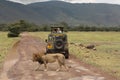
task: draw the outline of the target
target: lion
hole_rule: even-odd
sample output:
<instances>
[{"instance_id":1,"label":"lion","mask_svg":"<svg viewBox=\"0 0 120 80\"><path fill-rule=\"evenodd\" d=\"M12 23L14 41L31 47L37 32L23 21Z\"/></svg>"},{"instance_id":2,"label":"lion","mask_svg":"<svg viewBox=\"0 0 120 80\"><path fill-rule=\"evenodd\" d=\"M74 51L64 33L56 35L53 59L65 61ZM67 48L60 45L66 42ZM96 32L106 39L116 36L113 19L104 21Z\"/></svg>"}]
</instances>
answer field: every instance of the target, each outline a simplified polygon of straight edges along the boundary
<instances>
[{"instance_id":1,"label":"lion","mask_svg":"<svg viewBox=\"0 0 120 80\"><path fill-rule=\"evenodd\" d=\"M36 61L40 63L38 64L44 64L45 69L43 70L46 71L47 71L48 67L47 66L48 63L52 63L57 61L59 65L59 68L55 71L60 71L62 66L67 70L68 70L68 68L65 63L65 56L64 55L60 53L57 53L53 54L55 53L51 54L42 55L38 53L34 53L33 56L33 62ZM39 68L40 67L36 68L39 69Z\"/></svg>"}]
</instances>

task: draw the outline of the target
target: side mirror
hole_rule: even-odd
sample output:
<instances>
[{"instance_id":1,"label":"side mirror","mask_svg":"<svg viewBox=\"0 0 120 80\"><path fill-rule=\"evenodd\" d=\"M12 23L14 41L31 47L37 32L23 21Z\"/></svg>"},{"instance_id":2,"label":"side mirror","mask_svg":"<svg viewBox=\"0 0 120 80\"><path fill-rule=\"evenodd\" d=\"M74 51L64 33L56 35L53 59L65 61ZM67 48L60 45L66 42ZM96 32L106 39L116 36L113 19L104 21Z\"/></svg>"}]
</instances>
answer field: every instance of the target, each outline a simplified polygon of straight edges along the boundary
<instances>
[{"instance_id":1,"label":"side mirror","mask_svg":"<svg viewBox=\"0 0 120 80\"><path fill-rule=\"evenodd\" d=\"M46 44L48 42L46 38L45 40Z\"/></svg>"}]
</instances>

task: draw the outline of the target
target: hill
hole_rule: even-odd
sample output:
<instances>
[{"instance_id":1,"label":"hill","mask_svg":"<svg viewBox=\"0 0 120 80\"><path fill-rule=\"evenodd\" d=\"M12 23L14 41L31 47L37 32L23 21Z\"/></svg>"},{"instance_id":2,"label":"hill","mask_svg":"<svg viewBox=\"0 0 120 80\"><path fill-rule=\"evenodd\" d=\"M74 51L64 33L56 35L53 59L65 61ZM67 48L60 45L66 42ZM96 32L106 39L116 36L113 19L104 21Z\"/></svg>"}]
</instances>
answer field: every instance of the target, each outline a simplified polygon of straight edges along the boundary
<instances>
[{"instance_id":1,"label":"hill","mask_svg":"<svg viewBox=\"0 0 120 80\"><path fill-rule=\"evenodd\" d=\"M47 24L54 23L59 22L57 23L64 21L72 25L78 25L82 23L83 24L87 24L108 25L119 25L120 23L120 5L107 4L99 3L92 3L76 4L68 3L60 1L54 1L42 2L34 3L26 5L21 4L8 1L2 0L0 2L0 23L12 22L18 20L23 19L28 21L33 22L37 24Z\"/></svg>"}]
</instances>

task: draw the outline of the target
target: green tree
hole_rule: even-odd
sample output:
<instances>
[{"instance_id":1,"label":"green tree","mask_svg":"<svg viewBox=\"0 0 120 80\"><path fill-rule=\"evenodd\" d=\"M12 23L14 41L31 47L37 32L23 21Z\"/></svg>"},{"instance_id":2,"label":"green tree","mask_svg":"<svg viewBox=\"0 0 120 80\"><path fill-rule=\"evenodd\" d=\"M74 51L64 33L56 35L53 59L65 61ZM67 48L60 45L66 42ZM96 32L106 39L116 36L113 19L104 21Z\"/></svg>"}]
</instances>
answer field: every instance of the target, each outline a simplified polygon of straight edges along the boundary
<instances>
[{"instance_id":1,"label":"green tree","mask_svg":"<svg viewBox=\"0 0 120 80\"><path fill-rule=\"evenodd\" d=\"M60 22L60 24L63 28L64 27L65 30L69 30L70 29L69 25L65 22Z\"/></svg>"},{"instance_id":2,"label":"green tree","mask_svg":"<svg viewBox=\"0 0 120 80\"><path fill-rule=\"evenodd\" d=\"M9 37L13 36L17 37L20 33L25 31L29 31L29 30L31 26L29 23L23 20L20 20L20 21L9 25L9 30L10 32L8 34Z\"/></svg>"},{"instance_id":3,"label":"green tree","mask_svg":"<svg viewBox=\"0 0 120 80\"><path fill-rule=\"evenodd\" d=\"M8 25L6 24L0 24L0 31L8 31Z\"/></svg>"}]
</instances>

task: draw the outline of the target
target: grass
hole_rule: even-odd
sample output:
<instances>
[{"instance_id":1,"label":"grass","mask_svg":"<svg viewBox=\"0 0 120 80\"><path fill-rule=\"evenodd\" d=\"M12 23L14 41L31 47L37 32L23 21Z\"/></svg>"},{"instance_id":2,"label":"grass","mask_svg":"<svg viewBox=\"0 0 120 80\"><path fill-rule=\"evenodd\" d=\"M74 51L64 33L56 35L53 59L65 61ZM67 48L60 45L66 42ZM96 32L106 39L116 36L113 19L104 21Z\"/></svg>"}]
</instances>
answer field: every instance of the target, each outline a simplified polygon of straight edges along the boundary
<instances>
[{"instance_id":1,"label":"grass","mask_svg":"<svg viewBox=\"0 0 120 80\"><path fill-rule=\"evenodd\" d=\"M77 56L80 60L88 64L98 67L112 75L113 75L119 78L120 80L120 32L68 32L68 37L69 43L74 43L77 45L69 45L70 53ZM40 37L45 40L46 38L47 40L47 34L48 36L49 32L39 32L35 33L31 33L32 35ZM83 44L85 45L92 44L96 45L96 49L98 50L90 50L83 48L80 47L79 44Z\"/></svg>"},{"instance_id":2,"label":"grass","mask_svg":"<svg viewBox=\"0 0 120 80\"><path fill-rule=\"evenodd\" d=\"M69 49L71 54L75 55L82 61L88 64L93 65L100 68L109 73L112 75L113 75L119 78L120 80L120 32L68 32L68 37L69 43L74 43L77 45L69 45ZM13 44L18 38L8 38L6 37L7 33L8 32L0 32L0 62L2 62L3 61L6 54ZM50 32L30 32L31 35L36 36L44 40L48 38L47 37ZM97 50L90 50L80 47L79 44L83 44L85 45L92 44L97 45L95 46Z\"/></svg>"},{"instance_id":3,"label":"grass","mask_svg":"<svg viewBox=\"0 0 120 80\"><path fill-rule=\"evenodd\" d=\"M110 74L120 78L120 32L73 32L69 33L69 42L72 42L77 44L78 46L74 45L70 45L70 52L75 55L81 60L86 63L89 64L96 66L104 70L105 71L110 73ZM92 50L84 49L80 47L79 44L83 44L85 45L92 44L96 45L96 49L98 50Z\"/></svg>"},{"instance_id":4,"label":"grass","mask_svg":"<svg viewBox=\"0 0 120 80\"><path fill-rule=\"evenodd\" d=\"M16 40L18 38L8 38L7 36L7 32L0 32L0 69L2 66L2 62L4 61L6 54L7 56L8 51L12 46Z\"/></svg>"}]
</instances>

